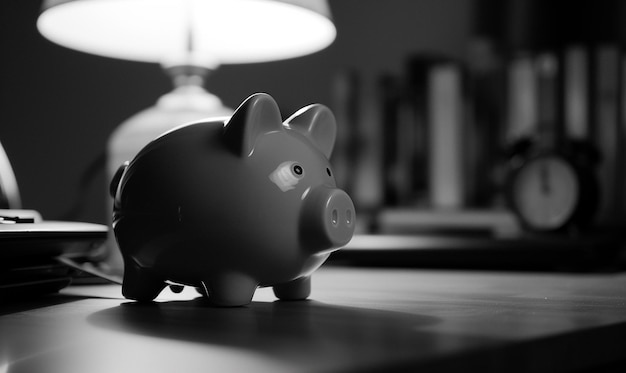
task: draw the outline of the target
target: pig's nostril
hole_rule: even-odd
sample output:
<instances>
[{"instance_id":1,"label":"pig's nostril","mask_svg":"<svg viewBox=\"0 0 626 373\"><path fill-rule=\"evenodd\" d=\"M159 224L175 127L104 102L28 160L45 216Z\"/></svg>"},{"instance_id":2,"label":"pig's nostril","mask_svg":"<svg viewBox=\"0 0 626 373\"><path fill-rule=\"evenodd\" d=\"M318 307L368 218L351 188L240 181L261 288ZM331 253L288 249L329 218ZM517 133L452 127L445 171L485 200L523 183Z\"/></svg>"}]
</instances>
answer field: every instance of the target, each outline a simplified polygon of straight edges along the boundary
<instances>
[{"instance_id":1,"label":"pig's nostril","mask_svg":"<svg viewBox=\"0 0 626 373\"><path fill-rule=\"evenodd\" d=\"M337 225L338 223L338 212L335 208L332 212L332 223L333 225Z\"/></svg>"},{"instance_id":2,"label":"pig's nostril","mask_svg":"<svg viewBox=\"0 0 626 373\"><path fill-rule=\"evenodd\" d=\"M346 209L346 221L347 225L350 225L352 222L352 212L349 208L347 211Z\"/></svg>"}]
</instances>

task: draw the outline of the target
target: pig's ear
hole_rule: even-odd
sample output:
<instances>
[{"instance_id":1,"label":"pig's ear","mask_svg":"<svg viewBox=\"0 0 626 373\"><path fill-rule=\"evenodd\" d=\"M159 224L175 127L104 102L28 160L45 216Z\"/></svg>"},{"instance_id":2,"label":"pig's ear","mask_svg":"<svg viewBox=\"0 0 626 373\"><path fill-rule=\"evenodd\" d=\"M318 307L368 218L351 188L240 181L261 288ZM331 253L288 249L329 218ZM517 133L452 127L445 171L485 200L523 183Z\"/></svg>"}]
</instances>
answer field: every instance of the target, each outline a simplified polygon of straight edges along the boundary
<instances>
[{"instance_id":1,"label":"pig's ear","mask_svg":"<svg viewBox=\"0 0 626 373\"><path fill-rule=\"evenodd\" d=\"M325 154L327 158L330 158L336 139L336 121L334 116L330 109L323 105L319 104L314 104L305 107L299 110L286 120L285 123L288 127L299 131L312 140L315 145Z\"/></svg>"},{"instance_id":2,"label":"pig's ear","mask_svg":"<svg viewBox=\"0 0 626 373\"><path fill-rule=\"evenodd\" d=\"M262 93L258 93L249 97L237 108L225 127L223 137L224 143L236 154L242 156L247 156L252 153L257 138L265 133L283 130L281 115L277 104L272 97L267 94Z\"/></svg>"}]
</instances>

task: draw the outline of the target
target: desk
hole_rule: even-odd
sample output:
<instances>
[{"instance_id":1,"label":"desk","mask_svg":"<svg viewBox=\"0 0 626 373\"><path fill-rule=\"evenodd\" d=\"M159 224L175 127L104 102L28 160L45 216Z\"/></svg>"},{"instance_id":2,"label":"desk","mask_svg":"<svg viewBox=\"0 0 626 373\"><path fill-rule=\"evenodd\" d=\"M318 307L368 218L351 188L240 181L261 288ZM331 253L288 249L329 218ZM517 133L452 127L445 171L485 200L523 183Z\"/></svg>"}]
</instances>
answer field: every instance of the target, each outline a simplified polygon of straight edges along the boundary
<instances>
[{"instance_id":1,"label":"desk","mask_svg":"<svg viewBox=\"0 0 626 373\"><path fill-rule=\"evenodd\" d=\"M259 289L250 306L239 308L208 308L192 288L175 295L166 289L155 304L141 304L124 300L117 285L72 286L54 295L24 305L2 306L0 320L0 373L31 372L248 372L461 371L552 372L576 370L618 370L626 365L626 273L580 274L511 273L456 271L350 268L326 265L314 275L311 300L300 302L276 302L270 289Z\"/></svg>"}]
</instances>

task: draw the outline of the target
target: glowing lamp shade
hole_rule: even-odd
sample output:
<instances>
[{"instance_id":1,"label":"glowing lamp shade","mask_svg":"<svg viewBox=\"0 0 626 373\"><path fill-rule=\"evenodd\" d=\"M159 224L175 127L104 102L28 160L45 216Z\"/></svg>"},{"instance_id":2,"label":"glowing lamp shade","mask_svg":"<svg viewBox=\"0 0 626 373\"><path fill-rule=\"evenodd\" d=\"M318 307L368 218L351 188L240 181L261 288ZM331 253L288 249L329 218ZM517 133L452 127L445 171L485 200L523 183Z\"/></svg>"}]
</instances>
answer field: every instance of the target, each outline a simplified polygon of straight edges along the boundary
<instances>
[{"instance_id":1,"label":"glowing lamp shade","mask_svg":"<svg viewBox=\"0 0 626 373\"><path fill-rule=\"evenodd\" d=\"M45 0L37 24L39 31L48 39L63 46L93 54L130 60L168 64L176 64L182 61L196 65L214 67L220 64L231 64L272 61L306 55L327 47L335 38L336 30L331 20L328 3L324 0L113 0Z\"/></svg>"}]
</instances>

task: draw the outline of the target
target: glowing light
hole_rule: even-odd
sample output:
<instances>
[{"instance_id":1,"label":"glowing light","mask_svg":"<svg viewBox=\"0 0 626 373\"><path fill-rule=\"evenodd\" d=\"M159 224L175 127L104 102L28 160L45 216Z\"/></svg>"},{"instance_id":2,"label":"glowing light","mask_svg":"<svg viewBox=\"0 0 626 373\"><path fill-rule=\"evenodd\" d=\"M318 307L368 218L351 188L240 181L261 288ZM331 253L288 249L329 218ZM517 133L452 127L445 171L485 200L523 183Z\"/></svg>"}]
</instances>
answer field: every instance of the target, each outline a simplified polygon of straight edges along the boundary
<instances>
[{"instance_id":1,"label":"glowing light","mask_svg":"<svg viewBox=\"0 0 626 373\"><path fill-rule=\"evenodd\" d=\"M130 60L165 63L191 57L194 64L207 65L259 62L290 58L312 53L328 46L336 37L336 30L331 20L317 11L285 2L263 0L230 0L226 1L208 0L92 0L88 1L72 1L48 7L39 17L37 25L41 33L53 42L75 49L94 54Z\"/></svg>"}]
</instances>

